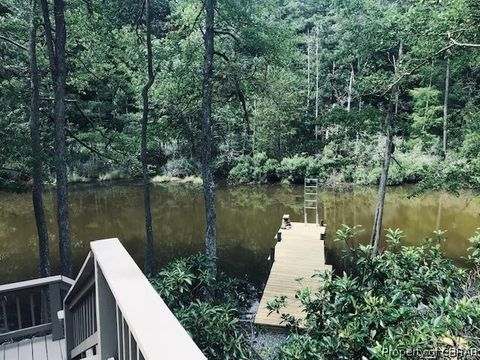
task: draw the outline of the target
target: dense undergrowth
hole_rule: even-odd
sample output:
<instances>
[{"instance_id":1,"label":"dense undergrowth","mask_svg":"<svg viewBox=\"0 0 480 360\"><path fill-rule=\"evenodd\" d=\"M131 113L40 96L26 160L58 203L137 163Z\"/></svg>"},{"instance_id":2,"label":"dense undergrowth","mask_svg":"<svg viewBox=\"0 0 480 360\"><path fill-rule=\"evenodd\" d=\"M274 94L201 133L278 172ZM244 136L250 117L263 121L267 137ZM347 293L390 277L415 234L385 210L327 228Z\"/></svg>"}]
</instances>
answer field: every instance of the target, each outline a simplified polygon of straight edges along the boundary
<instances>
[{"instance_id":1,"label":"dense undergrowth","mask_svg":"<svg viewBox=\"0 0 480 360\"><path fill-rule=\"evenodd\" d=\"M243 282L230 278L221 272L215 277L210 270L208 258L202 254L176 260L169 264L155 276L151 278L151 283L188 332L199 347L210 360L252 360L252 352L245 332L238 320L241 309L245 308L254 297L255 291L251 286Z\"/></svg>"},{"instance_id":2,"label":"dense undergrowth","mask_svg":"<svg viewBox=\"0 0 480 360\"><path fill-rule=\"evenodd\" d=\"M324 281L318 290L311 292L303 290L297 293L306 313L305 328L302 332L298 327L298 320L287 314L282 314L283 319L291 327L291 336L272 354L275 360L354 359L366 359L447 358L449 354L458 359L474 359L480 345L480 293L478 281L480 258L480 232L471 238L472 247L469 259L473 268L467 270L456 266L440 251L440 243L445 241L444 233L438 230L419 247L402 246L403 231L399 230L388 230L386 236L387 248L379 255L372 258L370 246L349 247L350 242L358 231L357 227L351 228L344 225L337 233L337 240L346 244L345 259L350 263L349 272L341 275L327 273L318 276ZM282 305L291 299L280 298L270 304L270 310L282 313Z\"/></svg>"},{"instance_id":3,"label":"dense undergrowth","mask_svg":"<svg viewBox=\"0 0 480 360\"><path fill-rule=\"evenodd\" d=\"M471 239L470 254L467 259L471 268L461 268L445 257L440 248L442 242L447 241L443 232L437 230L419 246L402 246L403 233L400 229L386 231L386 249L372 259L370 246L353 247L354 239L361 229L344 225L336 233L336 240L345 244L344 257L349 273L337 274L328 272L318 276L322 281L321 286L313 291L299 290L296 296L303 305L306 316L303 329L299 327L300 320L282 312L283 305L292 299L281 297L269 304L270 310L280 312L291 334L283 343L274 345L262 354L264 359L285 360L362 359L407 359L407 351L412 351L410 358L432 357L444 358L446 354L457 354L457 359L472 359L480 345L480 290L478 280L480 268L480 230ZM248 306L256 294L250 285L230 278L220 272L215 279L209 270L207 257L200 254L172 262L150 281L207 357L213 360L258 359L251 347L251 342L239 321L240 312Z\"/></svg>"},{"instance_id":4,"label":"dense undergrowth","mask_svg":"<svg viewBox=\"0 0 480 360\"><path fill-rule=\"evenodd\" d=\"M384 139L381 137L359 141L350 148L351 144L333 143L325 147L318 156L302 154L284 158L280 161L270 158L264 153L258 153L252 156L240 156L228 175L231 182L242 184L262 184L280 181L291 183L302 183L304 178L317 178L325 185L333 187L344 184L369 185L378 184L382 168ZM426 152L416 143L403 143L400 139L396 139L396 150L393 155L388 180L388 185L419 184L419 189L442 189L454 192L461 188L480 189L480 162L474 157L467 161L464 151L458 154L451 153L446 162L434 149L430 152Z\"/></svg>"}]
</instances>

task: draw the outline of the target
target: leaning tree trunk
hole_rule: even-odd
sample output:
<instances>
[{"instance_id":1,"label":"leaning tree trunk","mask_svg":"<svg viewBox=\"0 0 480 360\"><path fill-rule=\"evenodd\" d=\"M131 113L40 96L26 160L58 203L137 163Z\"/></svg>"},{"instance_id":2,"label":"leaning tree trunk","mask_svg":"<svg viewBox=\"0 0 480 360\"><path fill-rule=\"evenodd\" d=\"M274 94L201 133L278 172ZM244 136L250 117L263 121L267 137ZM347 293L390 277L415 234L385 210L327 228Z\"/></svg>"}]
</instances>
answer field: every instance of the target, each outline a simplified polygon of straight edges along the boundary
<instances>
[{"instance_id":1,"label":"leaning tree trunk","mask_svg":"<svg viewBox=\"0 0 480 360\"><path fill-rule=\"evenodd\" d=\"M397 84L392 88L384 124L386 139L384 154L384 158L378 191L372 234L371 238L372 252L371 256L374 257L378 253L383 221L385 197L386 193L389 170L393 151L394 151L393 136L393 120L394 116L397 116L399 109L399 88ZM403 59L403 42L400 41L398 52L398 58L394 63L394 70L397 77L399 76L399 72L398 63Z\"/></svg>"},{"instance_id":2,"label":"leaning tree trunk","mask_svg":"<svg viewBox=\"0 0 480 360\"><path fill-rule=\"evenodd\" d=\"M392 124L394 109L394 105L391 99L390 102L385 119L385 127L386 139L384 155L384 159L377 196L374 221L371 240L372 250L372 257L378 253L383 219L386 190L389 170L393 147Z\"/></svg>"},{"instance_id":3,"label":"leaning tree trunk","mask_svg":"<svg viewBox=\"0 0 480 360\"><path fill-rule=\"evenodd\" d=\"M42 153L40 141L39 106L39 94L40 80L38 71L37 56L37 33L38 23L36 13L36 0L32 0L32 7L29 52L30 50L30 83L31 87L30 118L31 142L33 165L33 181L32 198L38 237L40 265L39 263L40 276L45 277L50 276L49 243L47 226L45 218L43 199L42 195L43 191L43 171Z\"/></svg>"},{"instance_id":4,"label":"leaning tree trunk","mask_svg":"<svg viewBox=\"0 0 480 360\"><path fill-rule=\"evenodd\" d=\"M148 173L147 154L147 132L149 109L149 90L153 84L154 80L153 62L151 32L151 7L150 0L146 0L145 4L146 14L147 61L148 79L142 90L143 104L142 129L141 134L141 153L143 180L144 194L145 230L146 228L146 249L144 269L146 274L152 274L154 268L153 245L153 234L152 219L150 199L150 182Z\"/></svg>"},{"instance_id":5,"label":"leaning tree trunk","mask_svg":"<svg viewBox=\"0 0 480 360\"><path fill-rule=\"evenodd\" d=\"M206 15L204 40L205 50L203 70L203 78L202 91L203 95L202 108L202 169L203 185L206 213L206 230L205 237L206 253L211 259L210 266L213 274L216 274L217 268L216 260L217 252L216 227L215 188L212 166L212 144L213 140L212 131L212 98L213 76L214 35L214 22L215 0L205 0L205 5Z\"/></svg>"},{"instance_id":6,"label":"leaning tree trunk","mask_svg":"<svg viewBox=\"0 0 480 360\"><path fill-rule=\"evenodd\" d=\"M55 158L56 180L57 210L57 219L59 235L59 249L61 265L61 273L67 276L71 276L72 270L70 240L70 228L68 202L68 186L66 156L65 130L66 124L66 103L65 99L66 79L66 60L65 56L66 44L66 30L64 12L64 0L54 0L55 34L55 70L56 78L54 90L54 112L55 134Z\"/></svg>"},{"instance_id":7,"label":"leaning tree trunk","mask_svg":"<svg viewBox=\"0 0 480 360\"><path fill-rule=\"evenodd\" d=\"M447 64L445 80L445 92L444 96L443 117L443 154L445 160L447 156L447 137L448 115L448 105L449 89L450 67L450 58L447 59Z\"/></svg>"}]
</instances>

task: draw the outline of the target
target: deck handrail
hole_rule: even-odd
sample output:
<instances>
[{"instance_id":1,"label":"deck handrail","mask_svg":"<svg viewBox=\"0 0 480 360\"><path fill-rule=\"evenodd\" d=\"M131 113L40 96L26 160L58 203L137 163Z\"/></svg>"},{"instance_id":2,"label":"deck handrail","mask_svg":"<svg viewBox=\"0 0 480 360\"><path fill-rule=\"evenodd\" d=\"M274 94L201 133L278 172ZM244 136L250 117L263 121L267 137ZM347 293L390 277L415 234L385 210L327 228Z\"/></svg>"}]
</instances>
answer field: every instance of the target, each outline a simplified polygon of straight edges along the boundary
<instances>
[{"instance_id":1,"label":"deck handrail","mask_svg":"<svg viewBox=\"0 0 480 360\"><path fill-rule=\"evenodd\" d=\"M157 293L117 238L90 242L91 251L64 302L67 358L73 360L96 354L98 360L175 360L179 359L206 360L206 358Z\"/></svg>"},{"instance_id":2,"label":"deck handrail","mask_svg":"<svg viewBox=\"0 0 480 360\"><path fill-rule=\"evenodd\" d=\"M0 286L0 308L2 321L0 325L0 343L7 341L17 341L23 338L51 333L54 340L58 340L64 337L63 323L57 318L57 312L61 310L64 296L73 283L73 280L67 277L58 275L42 278L1 285ZM16 310L7 312L7 306L13 306Z\"/></svg>"}]
</instances>

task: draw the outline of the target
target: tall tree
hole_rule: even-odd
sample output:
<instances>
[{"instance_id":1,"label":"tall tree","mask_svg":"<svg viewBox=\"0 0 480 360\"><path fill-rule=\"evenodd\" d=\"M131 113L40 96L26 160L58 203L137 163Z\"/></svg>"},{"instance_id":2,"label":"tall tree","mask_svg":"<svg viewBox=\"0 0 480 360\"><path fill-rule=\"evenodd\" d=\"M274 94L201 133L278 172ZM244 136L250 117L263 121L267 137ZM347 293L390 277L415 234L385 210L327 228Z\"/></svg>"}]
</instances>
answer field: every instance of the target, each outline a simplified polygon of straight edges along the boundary
<instances>
[{"instance_id":1,"label":"tall tree","mask_svg":"<svg viewBox=\"0 0 480 360\"><path fill-rule=\"evenodd\" d=\"M443 155L445 159L447 155L447 136L448 114L448 102L449 92L450 70L450 58L448 58L447 63L445 79L444 103L443 108L443 145L442 150L443 148Z\"/></svg>"},{"instance_id":2,"label":"tall tree","mask_svg":"<svg viewBox=\"0 0 480 360\"><path fill-rule=\"evenodd\" d=\"M306 39L307 43L307 94L306 111L307 116L308 114L310 105L311 77L311 43L310 28L307 33Z\"/></svg>"},{"instance_id":3,"label":"tall tree","mask_svg":"<svg viewBox=\"0 0 480 360\"><path fill-rule=\"evenodd\" d=\"M203 70L202 95L202 154L201 158L202 162L202 168L203 188L205 201L206 217L206 226L205 239L206 253L211 259L211 268L214 274L216 274L217 266L216 262L217 250L216 227L215 188L212 164L212 145L213 141L212 130L212 103L213 81L214 32L215 6L216 0L205 0L204 4L206 15L205 20L204 43L205 48Z\"/></svg>"},{"instance_id":4,"label":"tall tree","mask_svg":"<svg viewBox=\"0 0 480 360\"><path fill-rule=\"evenodd\" d=\"M372 256L374 256L378 253L382 227L386 192L387 186L388 176L391 160L393 149L393 144L392 125L394 114L395 104L394 100L396 92L396 87L392 92L392 97L389 102L384 122L385 142L384 157L377 195L374 219L371 240L370 242L372 246Z\"/></svg>"},{"instance_id":5,"label":"tall tree","mask_svg":"<svg viewBox=\"0 0 480 360\"><path fill-rule=\"evenodd\" d=\"M39 104L39 94L40 80L37 61L37 31L39 24L37 16L37 0L31 0L31 21L29 51L30 79L31 98L30 101L30 119L31 141L33 164L33 179L32 198L38 237L40 262L39 267L41 276L46 277L50 275L49 244L49 240L42 195L43 191L43 153L41 148L40 135Z\"/></svg>"},{"instance_id":6,"label":"tall tree","mask_svg":"<svg viewBox=\"0 0 480 360\"><path fill-rule=\"evenodd\" d=\"M315 29L315 139L318 140L318 127L319 107L319 31L317 26Z\"/></svg>"},{"instance_id":7,"label":"tall tree","mask_svg":"<svg viewBox=\"0 0 480 360\"><path fill-rule=\"evenodd\" d=\"M394 84L391 90L391 95L388 101L387 111L384 124L385 138L385 144L384 157L377 196L374 220L371 240L372 250L372 256L376 256L379 250L379 246L383 221L385 198L391 160L394 149L393 136L393 120L398 115L400 94L398 84ZM399 65L403 57L403 42L400 41L398 49L398 54L397 58L393 57L393 65L396 79L400 76Z\"/></svg>"},{"instance_id":8,"label":"tall tree","mask_svg":"<svg viewBox=\"0 0 480 360\"><path fill-rule=\"evenodd\" d=\"M151 5L150 0L145 0L146 22L147 63L148 79L142 90L143 104L142 126L141 135L141 151L142 169L144 193L144 206L145 218L146 240L146 249L144 269L146 274L152 274L154 269L153 244L153 234L152 219L150 199L150 181L148 172L147 151L147 133L149 110L149 91L154 82L155 76L153 69L153 56L152 52Z\"/></svg>"},{"instance_id":9,"label":"tall tree","mask_svg":"<svg viewBox=\"0 0 480 360\"><path fill-rule=\"evenodd\" d=\"M70 227L68 203L68 180L67 175L66 152L65 134L66 130L66 102L65 98L66 84L66 36L65 13L65 4L63 0L54 0L55 38L53 39L47 0L41 0L45 31L48 55L54 93L54 113L55 141L54 141L56 184L56 207L59 238L59 248L61 268L60 270L63 275L70 276L72 271L70 240Z\"/></svg>"}]
</instances>

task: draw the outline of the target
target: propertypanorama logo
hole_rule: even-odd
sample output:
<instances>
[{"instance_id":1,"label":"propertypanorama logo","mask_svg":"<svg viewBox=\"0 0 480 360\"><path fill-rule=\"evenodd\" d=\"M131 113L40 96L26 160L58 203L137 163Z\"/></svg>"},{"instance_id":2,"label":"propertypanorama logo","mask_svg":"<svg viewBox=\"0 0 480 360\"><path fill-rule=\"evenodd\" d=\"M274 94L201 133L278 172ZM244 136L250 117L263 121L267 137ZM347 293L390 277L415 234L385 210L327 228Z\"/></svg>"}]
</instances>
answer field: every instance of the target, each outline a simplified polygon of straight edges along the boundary
<instances>
[{"instance_id":1,"label":"propertypanorama logo","mask_svg":"<svg viewBox=\"0 0 480 360\"><path fill-rule=\"evenodd\" d=\"M467 349L459 347L440 347L442 348L424 349L417 349L413 348L409 349L394 349L382 348L382 354L391 358L396 359L400 358L405 359L452 359L459 360L463 359L467 360L480 360L480 349L474 348L469 348Z\"/></svg>"}]
</instances>

